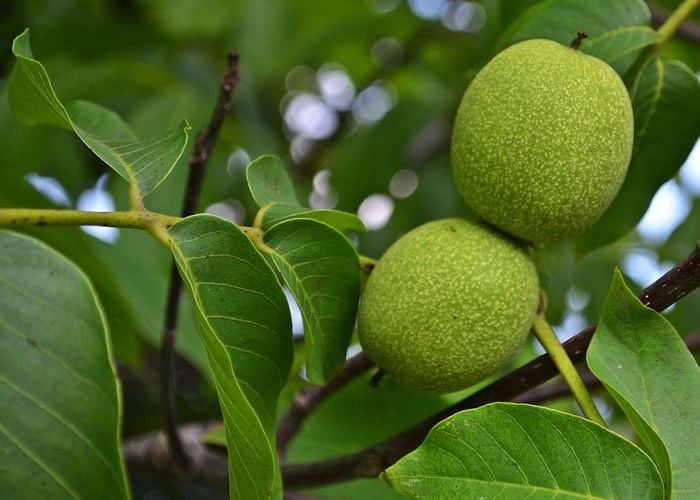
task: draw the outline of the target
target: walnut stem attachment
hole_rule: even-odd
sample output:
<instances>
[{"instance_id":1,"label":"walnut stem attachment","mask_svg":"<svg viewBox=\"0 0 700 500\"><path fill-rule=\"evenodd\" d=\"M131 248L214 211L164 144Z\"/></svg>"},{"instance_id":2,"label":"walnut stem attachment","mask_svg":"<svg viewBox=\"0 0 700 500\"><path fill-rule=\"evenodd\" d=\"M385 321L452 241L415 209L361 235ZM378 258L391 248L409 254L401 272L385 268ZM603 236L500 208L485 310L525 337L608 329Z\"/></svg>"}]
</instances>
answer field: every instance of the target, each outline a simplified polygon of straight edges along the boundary
<instances>
[{"instance_id":1,"label":"walnut stem attachment","mask_svg":"<svg viewBox=\"0 0 700 500\"><path fill-rule=\"evenodd\" d=\"M577 30L577 38L572 41L569 46L574 50L578 50L583 40L584 39L588 37L588 35L585 31L581 30Z\"/></svg>"}]
</instances>

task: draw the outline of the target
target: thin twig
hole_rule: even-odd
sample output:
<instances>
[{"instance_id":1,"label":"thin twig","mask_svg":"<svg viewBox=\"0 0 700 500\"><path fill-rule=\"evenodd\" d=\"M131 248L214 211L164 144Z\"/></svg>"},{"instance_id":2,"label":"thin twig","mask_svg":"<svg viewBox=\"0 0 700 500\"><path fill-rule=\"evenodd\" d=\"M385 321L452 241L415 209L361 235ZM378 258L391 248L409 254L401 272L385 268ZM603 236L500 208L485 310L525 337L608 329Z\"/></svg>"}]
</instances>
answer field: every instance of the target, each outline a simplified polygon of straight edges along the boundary
<instances>
[{"instance_id":1,"label":"thin twig","mask_svg":"<svg viewBox=\"0 0 700 500\"><path fill-rule=\"evenodd\" d=\"M174 393L172 386L175 342L180 301L183 284L174 261L171 270L161 347L161 369L160 386L161 408L165 431L176 462L182 467L189 468L190 462L187 453L183 446L177 429L178 427ZM181 213L181 217L186 217L196 212L206 167L211 152L218 137L221 126L231 107L231 95L239 80L238 71L239 55L231 52L228 56L228 66L221 82L218 98L213 110L207 129L197 135L192 154L188 157L189 173Z\"/></svg>"},{"instance_id":2,"label":"thin twig","mask_svg":"<svg viewBox=\"0 0 700 500\"><path fill-rule=\"evenodd\" d=\"M435 424L460 411L475 408L494 401L510 401L518 395L538 386L557 375L556 368L548 356L543 355L479 391L420 423L416 426L379 444L355 453L324 461L304 464L286 465L282 467L283 480L286 487L295 488L325 485L352 479L374 477L418 446ZM646 305L660 312L700 286L700 244L696 244L692 253L684 260L639 294L640 300ZM594 325L585 329L563 345L574 364L582 361L595 330Z\"/></svg>"},{"instance_id":3,"label":"thin twig","mask_svg":"<svg viewBox=\"0 0 700 500\"><path fill-rule=\"evenodd\" d=\"M290 406L280 420L277 429L277 450L279 457L283 458L292 439L299 431L307 417L312 412L328 397L372 367L373 363L364 353L361 352L347 360L340 372L324 386L307 386L301 389L294 397Z\"/></svg>"}]
</instances>

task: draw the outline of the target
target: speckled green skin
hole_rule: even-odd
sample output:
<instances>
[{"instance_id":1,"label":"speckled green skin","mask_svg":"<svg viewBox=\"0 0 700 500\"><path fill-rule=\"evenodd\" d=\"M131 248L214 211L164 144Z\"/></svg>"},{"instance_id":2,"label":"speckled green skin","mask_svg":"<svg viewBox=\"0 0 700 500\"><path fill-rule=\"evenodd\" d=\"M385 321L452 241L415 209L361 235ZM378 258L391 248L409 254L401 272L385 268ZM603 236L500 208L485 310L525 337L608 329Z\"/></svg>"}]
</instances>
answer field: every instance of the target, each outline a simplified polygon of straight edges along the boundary
<instances>
[{"instance_id":1,"label":"speckled green skin","mask_svg":"<svg viewBox=\"0 0 700 500\"><path fill-rule=\"evenodd\" d=\"M529 40L510 47L499 54L482 69L469 86L458 110L452 137L452 160L454 177L458 188L468 206L489 223L523 240L531 242L551 242L575 236L589 228L609 206L623 182L631 156L634 134L632 107L625 86L614 70L601 60L549 40Z\"/></svg>"},{"instance_id":2,"label":"speckled green skin","mask_svg":"<svg viewBox=\"0 0 700 500\"><path fill-rule=\"evenodd\" d=\"M406 234L387 250L371 274L364 290L359 312L359 340L366 354L391 377L406 388L420 392L440 394L463 389L493 374L510 361L525 339L534 320L539 300L539 288L536 270L530 258L524 250L499 233L478 223L456 218L428 222Z\"/></svg>"}]
</instances>

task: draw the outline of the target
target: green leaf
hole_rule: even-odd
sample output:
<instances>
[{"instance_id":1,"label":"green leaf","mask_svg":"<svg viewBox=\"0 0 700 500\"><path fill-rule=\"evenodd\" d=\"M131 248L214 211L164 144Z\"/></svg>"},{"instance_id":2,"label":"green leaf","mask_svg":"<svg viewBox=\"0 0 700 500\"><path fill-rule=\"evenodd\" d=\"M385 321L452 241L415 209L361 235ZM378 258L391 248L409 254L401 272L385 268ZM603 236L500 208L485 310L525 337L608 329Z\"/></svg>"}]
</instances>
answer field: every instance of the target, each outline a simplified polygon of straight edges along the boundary
<instances>
[{"instance_id":1,"label":"green leaf","mask_svg":"<svg viewBox=\"0 0 700 500\"><path fill-rule=\"evenodd\" d=\"M129 498L128 484L120 451L121 401L105 318L92 287L84 274L70 262L42 243L26 236L0 230L0 379L0 461L2 468L0 487L4 498Z\"/></svg>"},{"instance_id":2,"label":"green leaf","mask_svg":"<svg viewBox=\"0 0 700 500\"><path fill-rule=\"evenodd\" d=\"M287 173L283 163L278 157L270 155L264 155L251 162L246 169L247 182L253 198L261 209L258 217L262 216L261 227L267 229L280 222L286 220L302 218L315 220L326 224L341 232L351 231L366 232L366 228L363 222L356 215L335 210L314 210L301 206L297 199L293 184Z\"/></svg>"},{"instance_id":3,"label":"green leaf","mask_svg":"<svg viewBox=\"0 0 700 500\"><path fill-rule=\"evenodd\" d=\"M200 330L214 375L226 427L229 458L230 494L232 498L268 498L280 496L281 486L274 441L274 429L277 403L281 389L287 381L292 361L292 341L290 312L285 296L274 272L244 233L233 223L211 215L201 214L186 218L171 228L172 252L195 309Z\"/></svg>"},{"instance_id":4,"label":"green leaf","mask_svg":"<svg viewBox=\"0 0 700 500\"><path fill-rule=\"evenodd\" d=\"M295 219L279 223L264 233L264 241L274 252L271 256L300 308L304 322L304 330L307 352L307 376L311 382L321 384L330 379L343 364L354 327L359 296L360 276L357 252L350 242L338 231L322 223L308 219Z\"/></svg>"},{"instance_id":5,"label":"green leaf","mask_svg":"<svg viewBox=\"0 0 700 500\"><path fill-rule=\"evenodd\" d=\"M263 155L250 163L246 170L246 176L249 188L254 199L260 208L262 208L271 203L282 203L294 206L299 206L299 204L293 184L287 173L283 163L278 157L270 155Z\"/></svg>"},{"instance_id":6,"label":"green leaf","mask_svg":"<svg viewBox=\"0 0 700 500\"><path fill-rule=\"evenodd\" d=\"M13 43L13 54L18 58L8 84L8 92L12 110L17 119L29 124L48 124L74 131L85 145L129 183L138 189L138 197L142 198L151 192L167 177L182 154L187 143L189 126L185 121L160 137L139 141L120 117L113 112L96 104L83 101L72 101L64 105L55 94L48 75L42 64L33 58L29 40L29 31L25 30Z\"/></svg>"},{"instance_id":7,"label":"green leaf","mask_svg":"<svg viewBox=\"0 0 700 500\"><path fill-rule=\"evenodd\" d=\"M583 253L613 242L633 230L645 213L655 193L662 184L674 177L689 154L700 133L700 83L694 73L680 62L655 59L644 67L636 83L632 97L635 125L635 134L633 155L626 178L618 195L601 219L576 240L577 252Z\"/></svg>"},{"instance_id":8,"label":"green leaf","mask_svg":"<svg viewBox=\"0 0 700 500\"><path fill-rule=\"evenodd\" d=\"M700 474L700 400L700 368L671 324L660 314L642 304L626 286L618 269L615 274L605 306L587 354L587 361L592 371L604 384L627 415L659 467L669 488L669 497L676 499L700 499L700 484L697 479Z\"/></svg>"},{"instance_id":9,"label":"green leaf","mask_svg":"<svg viewBox=\"0 0 700 500\"><path fill-rule=\"evenodd\" d=\"M373 369L367 372L330 397L309 416L299 433L291 443L287 456L288 463L305 463L324 460L352 453L387 439L418 424L423 420L444 409L452 402L457 402L464 393L456 393L447 397L415 393L402 388L389 378L383 378L378 387L369 387ZM341 483L313 490L311 497L348 500L387 499L403 498L381 480L361 480Z\"/></svg>"},{"instance_id":10,"label":"green leaf","mask_svg":"<svg viewBox=\"0 0 700 500\"><path fill-rule=\"evenodd\" d=\"M476 498L551 499L609 498L637 500L663 498L663 483L653 463L640 449L630 442L606 429L579 417L543 407L509 403L494 403L477 409L460 412L436 425L419 448L383 472L383 478L401 493L411 498Z\"/></svg>"},{"instance_id":11,"label":"green leaf","mask_svg":"<svg viewBox=\"0 0 700 500\"><path fill-rule=\"evenodd\" d=\"M625 75L635 61L641 49L658 41L661 37L656 31L647 26L626 26L603 34L595 38L587 38L580 47L582 51L605 61L613 67L620 76Z\"/></svg>"},{"instance_id":12,"label":"green leaf","mask_svg":"<svg viewBox=\"0 0 700 500\"><path fill-rule=\"evenodd\" d=\"M568 45L575 39L578 30L583 30L593 39L626 26L649 25L651 18L649 10L642 0L618 0L614 2L607 0L588 0L584 2L577 0L547 0L538 3L528 9L509 26L496 45L496 50L500 51L508 45L532 38L546 38Z\"/></svg>"},{"instance_id":13,"label":"green leaf","mask_svg":"<svg viewBox=\"0 0 700 500\"><path fill-rule=\"evenodd\" d=\"M312 219L328 225L340 232L354 231L359 232L366 232L367 230L361 219L355 215L351 213L328 209L314 210L282 203L272 203L267 206L264 212L262 228L266 229L280 222L294 218Z\"/></svg>"}]
</instances>

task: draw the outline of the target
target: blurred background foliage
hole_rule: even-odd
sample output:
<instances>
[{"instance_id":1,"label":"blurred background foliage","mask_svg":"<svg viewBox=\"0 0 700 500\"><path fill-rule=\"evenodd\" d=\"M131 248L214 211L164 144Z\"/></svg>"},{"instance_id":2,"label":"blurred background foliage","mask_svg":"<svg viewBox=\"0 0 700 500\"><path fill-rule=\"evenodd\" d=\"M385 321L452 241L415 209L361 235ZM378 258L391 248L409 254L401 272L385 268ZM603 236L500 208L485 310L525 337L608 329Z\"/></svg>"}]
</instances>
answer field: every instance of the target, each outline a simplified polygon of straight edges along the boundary
<instances>
[{"instance_id":1,"label":"blurred background foliage","mask_svg":"<svg viewBox=\"0 0 700 500\"><path fill-rule=\"evenodd\" d=\"M449 137L455 109L470 79L491 56L506 27L536 1L505 0L348 0L339 2L268 0L0 0L0 207L129 207L125 183L113 175L102 177L108 170L73 136L46 126L28 128L16 122L9 113L4 83L13 63L10 50L13 38L29 26L35 56L44 63L62 100L80 98L94 101L118 111L141 137L153 136L187 118L196 132L206 126L229 50L240 52L240 84L235 91L232 109L209 164L199 208L249 225L256 213L243 176L248 161L267 152L283 157L302 197L313 208L336 208L360 214L370 232L351 236L362 254L377 258L401 234L427 220L468 213L452 184L449 162ZM103 233L100 240L77 228L46 228L28 231L68 256L90 275L106 308L122 376L126 401L125 436L159 427L157 400L157 356L170 264L168 253L146 234L127 230ZM595 251L576 261L569 245L542 249L537 255L550 303L549 317L563 338L597 320L615 265L620 266L638 291L688 254L697 239L700 226L700 154L697 146L678 178L663 186L638 229L617 243ZM380 401L362 391L360 382L319 410L290 451L292 460L317 459L358 449L410 425L445 404L445 399L411 395L396 388ZM218 407L190 310L183 308L178 348L180 352L176 383L183 420L216 417ZM179 214L187 168L184 157L168 180L146 200L149 209ZM674 38L660 56L681 60L697 74L700 70L700 12L695 12L687 36ZM700 330L700 296L694 293L666 313L681 334ZM157 497L194 497L203 492L165 481ZM366 482L326 492L344 498L367 496ZM681 1L661 0L652 5L655 23ZM136 491L157 491L136 481ZM533 356L534 346L521 359ZM371 407L373 417L362 416Z\"/></svg>"}]
</instances>

